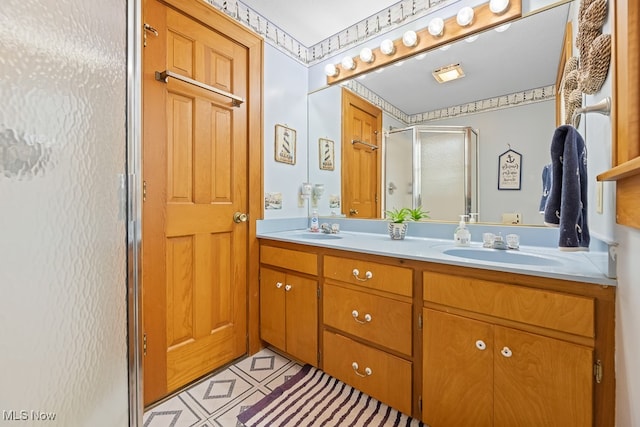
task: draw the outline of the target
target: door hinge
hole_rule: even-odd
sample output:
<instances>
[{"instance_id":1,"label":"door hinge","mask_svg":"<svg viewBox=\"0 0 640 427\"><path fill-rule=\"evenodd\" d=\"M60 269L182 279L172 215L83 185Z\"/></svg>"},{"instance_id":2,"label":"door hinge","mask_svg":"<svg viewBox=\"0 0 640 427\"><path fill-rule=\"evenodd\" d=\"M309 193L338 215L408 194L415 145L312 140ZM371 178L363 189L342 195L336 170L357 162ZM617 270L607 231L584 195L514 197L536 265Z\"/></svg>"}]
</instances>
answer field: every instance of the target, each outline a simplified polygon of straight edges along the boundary
<instances>
[{"instance_id":1,"label":"door hinge","mask_svg":"<svg viewBox=\"0 0 640 427\"><path fill-rule=\"evenodd\" d=\"M603 369L601 360L597 360L594 364L593 372L595 379L596 383L600 384L602 380L603 374Z\"/></svg>"},{"instance_id":2,"label":"door hinge","mask_svg":"<svg viewBox=\"0 0 640 427\"><path fill-rule=\"evenodd\" d=\"M423 329L423 319L422 314L419 314L418 319L418 329L421 330Z\"/></svg>"},{"instance_id":3,"label":"door hinge","mask_svg":"<svg viewBox=\"0 0 640 427\"><path fill-rule=\"evenodd\" d=\"M420 396L422 395L418 396L418 408L420 413L422 413L422 396Z\"/></svg>"},{"instance_id":4,"label":"door hinge","mask_svg":"<svg viewBox=\"0 0 640 427\"><path fill-rule=\"evenodd\" d=\"M146 356L147 354L147 335L145 332L143 335L143 355Z\"/></svg>"},{"instance_id":5,"label":"door hinge","mask_svg":"<svg viewBox=\"0 0 640 427\"><path fill-rule=\"evenodd\" d=\"M378 194L375 194L375 203L378 203Z\"/></svg>"},{"instance_id":6,"label":"door hinge","mask_svg":"<svg viewBox=\"0 0 640 427\"><path fill-rule=\"evenodd\" d=\"M321 358L321 352L322 351L318 350L317 355L317 366L320 366Z\"/></svg>"},{"instance_id":7,"label":"door hinge","mask_svg":"<svg viewBox=\"0 0 640 427\"><path fill-rule=\"evenodd\" d=\"M143 185L142 194L143 202L146 201L147 189L147 185L146 181L147 180L143 181Z\"/></svg>"},{"instance_id":8,"label":"door hinge","mask_svg":"<svg viewBox=\"0 0 640 427\"><path fill-rule=\"evenodd\" d=\"M321 296L321 291L319 285L317 288L317 298L319 299Z\"/></svg>"}]
</instances>

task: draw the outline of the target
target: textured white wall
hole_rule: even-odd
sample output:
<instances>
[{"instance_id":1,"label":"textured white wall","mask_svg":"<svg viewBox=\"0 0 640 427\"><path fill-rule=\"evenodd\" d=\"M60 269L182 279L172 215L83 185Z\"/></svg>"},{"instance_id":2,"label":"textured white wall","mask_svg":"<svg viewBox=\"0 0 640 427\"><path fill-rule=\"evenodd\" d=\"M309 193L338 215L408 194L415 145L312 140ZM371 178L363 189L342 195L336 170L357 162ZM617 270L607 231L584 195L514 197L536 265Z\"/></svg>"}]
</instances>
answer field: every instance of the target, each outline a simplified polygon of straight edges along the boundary
<instances>
[{"instance_id":1,"label":"textured white wall","mask_svg":"<svg viewBox=\"0 0 640 427\"><path fill-rule=\"evenodd\" d=\"M308 203L302 208L298 207L297 194L302 183L307 181L308 176L307 127L307 68L269 44L265 44L264 55L264 192L282 192L283 201L281 210L265 210L264 219L307 216ZM275 127L277 123L296 130L297 136L296 159L295 165L276 162L274 158L274 151Z\"/></svg>"},{"instance_id":2,"label":"textured white wall","mask_svg":"<svg viewBox=\"0 0 640 427\"><path fill-rule=\"evenodd\" d=\"M126 0L44 2L36 0L3 0L0 13L0 160L0 425L94 426L115 427L128 425L126 310L126 245L125 220L119 206L124 197L119 176L125 172ZM48 422L36 419L43 413L55 419Z\"/></svg>"}]
</instances>

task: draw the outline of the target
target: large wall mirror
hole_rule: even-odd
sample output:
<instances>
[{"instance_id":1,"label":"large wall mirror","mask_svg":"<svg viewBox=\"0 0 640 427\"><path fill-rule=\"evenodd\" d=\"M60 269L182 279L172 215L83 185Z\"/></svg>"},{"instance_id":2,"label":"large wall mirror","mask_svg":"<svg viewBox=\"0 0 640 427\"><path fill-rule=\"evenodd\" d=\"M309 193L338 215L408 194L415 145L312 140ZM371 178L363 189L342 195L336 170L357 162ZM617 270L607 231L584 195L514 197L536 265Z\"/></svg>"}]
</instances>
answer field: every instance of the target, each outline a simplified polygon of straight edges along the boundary
<instances>
[{"instance_id":1,"label":"large wall mirror","mask_svg":"<svg viewBox=\"0 0 640 427\"><path fill-rule=\"evenodd\" d=\"M556 122L555 86L562 71L564 38L570 16L571 1L562 1L526 14L507 28L482 32L475 40L460 40L442 49L434 49L422 55L407 59L401 66L393 65L346 83L347 88L383 107L383 126L385 134L414 126L453 126L473 129L477 137L477 166L473 179L477 181L477 208L480 222L500 223L518 213L521 225L543 225L540 204L544 189L542 176L544 167L550 162L549 149ZM342 212L335 202L340 195L340 142L341 117L340 112L341 86L335 85L311 92L308 97L309 115L309 182L324 184L325 196L317 205L320 215ZM520 176L517 188L501 187L499 182L501 154L513 150L519 155ZM432 70L451 64L460 64L466 77L440 85L432 76ZM333 170L321 169L320 139L335 141ZM386 167L398 169L398 165L387 165L383 163L383 180L380 186L383 209L390 207L384 200L390 200L384 176ZM413 182L394 190L396 196L412 187ZM451 214L451 218L437 217L444 221L457 221L459 216ZM429 200L419 199L426 210L430 210ZM382 155L390 142L385 136ZM406 171L412 168L411 160L407 159Z\"/></svg>"}]
</instances>

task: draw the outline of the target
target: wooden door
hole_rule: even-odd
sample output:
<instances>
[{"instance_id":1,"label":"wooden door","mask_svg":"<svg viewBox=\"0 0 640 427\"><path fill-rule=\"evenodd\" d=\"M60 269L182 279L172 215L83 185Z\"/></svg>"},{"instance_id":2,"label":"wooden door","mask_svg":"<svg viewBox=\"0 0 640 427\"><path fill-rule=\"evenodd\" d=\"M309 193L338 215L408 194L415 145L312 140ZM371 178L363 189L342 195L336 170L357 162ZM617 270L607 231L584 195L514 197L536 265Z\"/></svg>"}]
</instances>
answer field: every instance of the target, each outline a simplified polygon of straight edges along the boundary
<instances>
[{"instance_id":1,"label":"wooden door","mask_svg":"<svg viewBox=\"0 0 640 427\"><path fill-rule=\"evenodd\" d=\"M159 82L154 75L166 70L247 99L247 49L204 24L208 16L199 16L199 21L159 1L147 0L144 6L144 22L156 28L158 37L147 31L146 46L143 51L143 176L144 184L142 255L143 328L146 339L146 353L144 359L144 404L155 401L247 352L247 224L233 222L234 212L247 212L247 127L247 103L235 107L229 98L175 78Z\"/></svg>"},{"instance_id":2,"label":"wooden door","mask_svg":"<svg viewBox=\"0 0 640 427\"><path fill-rule=\"evenodd\" d=\"M260 326L261 338L265 341L286 352L285 323L285 289L286 277L285 273L263 267L260 269Z\"/></svg>"},{"instance_id":3,"label":"wooden door","mask_svg":"<svg viewBox=\"0 0 640 427\"><path fill-rule=\"evenodd\" d=\"M589 427L593 425L592 418L593 381L592 370L593 362L592 349L563 341L502 327L494 326L495 340L495 372L494 389L495 427L528 426Z\"/></svg>"},{"instance_id":4,"label":"wooden door","mask_svg":"<svg viewBox=\"0 0 640 427\"><path fill-rule=\"evenodd\" d=\"M314 280L291 274L287 274L285 283L286 303L286 351L293 356L304 362L317 366L318 362L318 283Z\"/></svg>"},{"instance_id":5,"label":"wooden door","mask_svg":"<svg viewBox=\"0 0 640 427\"><path fill-rule=\"evenodd\" d=\"M493 425L493 332L490 324L428 309L423 309L424 328L423 333L423 409L422 420L432 427L465 426L489 427Z\"/></svg>"},{"instance_id":6,"label":"wooden door","mask_svg":"<svg viewBox=\"0 0 640 427\"><path fill-rule=\"evenodd\" d=\"M342 172L341 176L343 213L352 218L377 218L381 216L380 207L381 170L382 116L381 110L347 90L343 88L342 95Z\"/></svg>"}]
</instances>

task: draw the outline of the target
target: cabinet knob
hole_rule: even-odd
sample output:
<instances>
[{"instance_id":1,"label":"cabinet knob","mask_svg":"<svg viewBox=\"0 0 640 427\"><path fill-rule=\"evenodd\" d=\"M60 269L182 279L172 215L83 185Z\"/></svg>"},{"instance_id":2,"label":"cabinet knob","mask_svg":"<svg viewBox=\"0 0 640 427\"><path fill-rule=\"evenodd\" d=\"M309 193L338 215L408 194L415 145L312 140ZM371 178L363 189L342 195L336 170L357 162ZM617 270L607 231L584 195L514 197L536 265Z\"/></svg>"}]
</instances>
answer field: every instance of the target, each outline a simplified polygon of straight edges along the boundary
<instances>
[{"instance_id":1,"label":"cabinet knob","mask_svg":"<svg viewBox=\"0 0 640 427\"><path fill-rule=\"evenodd\" d=\"M372 321L372 317L370 314L366 313L364 317L364 320L360 320L359 317L359 313L357 310L353 310L352 313L351 313L355 321L361 324L365 324Z\"/></svg>"},{"instance_id":2,"label":"cabinet knob","mask_svg":"<svg viewBox=\"0 0 640 427\"><path fill-rule=\"evenodd\" d=\"M285 291L290 291L292 289L292 285L288 284L286 285L285 286Z\"/></svg>"},{"instance_id":3,"label":"cabinet knob","mask_svg":"<svg viewBox=\"0 0 640 427\"><path fill-rule=\"evenodd\" d=\"M505 346L501 351L501 353L504 357L508 358L512 356L512 352L510 348Z\"/></svg>"},{"instance_id":4,"label":"cabinet knob","mask_svg":"<svg viewBox=\"0 0 640 427\"><path fill-rule=\"evenodd\" d=\"M363 278L359 277L360 272L359 271L358 269L353 269L352 273L355 278L359 281L366 281L372 278L373 277L373 273L370 271L366 271L365 273L365 277Z\"/></svg>"},{"instance_id":5,"label":"cabinet knob","mask_svg":"<svg viewBox=\"0 0 640 427\"><path fill-rule=\"evenodd\" d=\"M365 369L364 374L359 372L359 366L357 362L353 362L352 365L352 367L356 374L357 375L364 378L365 377L370 376L372 375L372 371L371 368L367 367Z\"/></svg>"},{"instance_id":6,"label":"cabinet knob","mask_svg":"<svg viewBox=\"0 0 640 427\"><path fill-rule=\"evenodd\" d=\"M281 282L277 282L276 284L276 288L279 289L283 286L283 283Z\"/></svg>"},{"instance_id":7,"label":"cabinet knob","mask_svg":"<svg viewBox=\"0 0 640 427\"><path fill-rule=\"evenodd\" d=\"M476 347L480 350L485 350L486 348L486 343L482 340L477 340L475 343Z\"/></svg>"}]
</instances>

